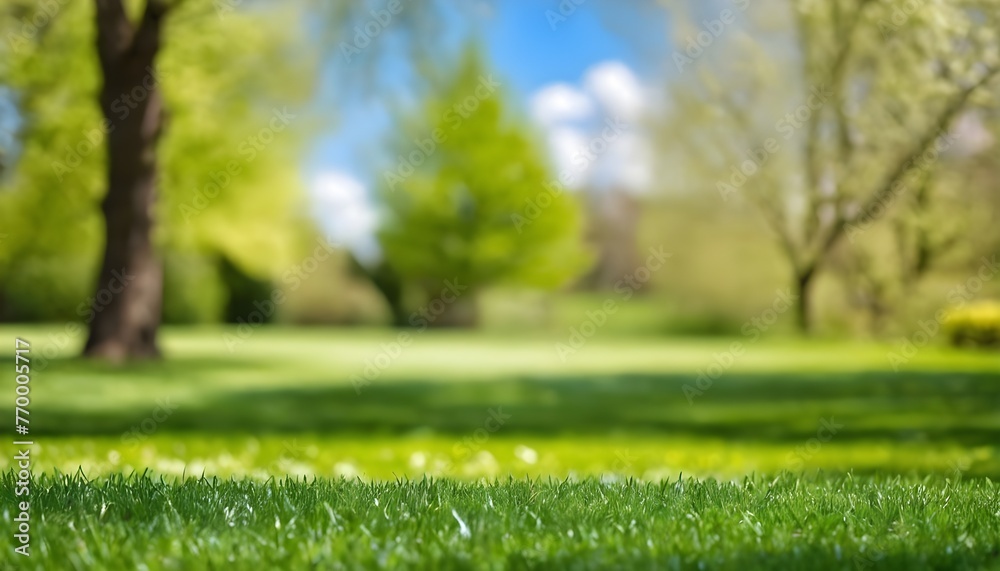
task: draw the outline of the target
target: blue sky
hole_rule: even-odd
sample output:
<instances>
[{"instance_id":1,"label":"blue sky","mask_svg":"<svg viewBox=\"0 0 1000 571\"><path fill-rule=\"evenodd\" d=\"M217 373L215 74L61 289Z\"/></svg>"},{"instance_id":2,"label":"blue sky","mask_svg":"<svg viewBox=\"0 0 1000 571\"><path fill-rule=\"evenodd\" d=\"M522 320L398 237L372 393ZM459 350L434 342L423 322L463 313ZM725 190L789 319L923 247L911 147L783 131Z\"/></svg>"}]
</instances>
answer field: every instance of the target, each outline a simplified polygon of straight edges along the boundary
<instances>
[{"instance_id":1,"label":"blue sky","mask_svg":"<svg viewBox=\"0 0 1000 571\"><path fill-rule=\"evenodd\" d=\"M572 0L564 0L562 13L559 0L482 3L462 15L475 14L471 21L446 13L447 49L459 50L471 36L479 42L491 67L516 106L533 115L550 135L553 155L566 157L591 137L590 127L610 115L630 114L640 98L641 85L651 81L668 51L665 14L657 8L642 7L643 1L632 2L629 9L600 7L598 0L585 0L577 7ZM370 188L391 156L387 149L392 122L378 93L365 97L354 97L339 104L341 119L335 130L319 138L303 168L319 221L328 234L352 245L355 252L376 250L373 235L378 220L371 205ZM405 92L406 55L391 52L379 68L395 96ZM622 144L623 153L635 154L636 140ZM608 157L606 162L622 162L620 157ZM393 41L383 36L374 40ZM571 14L566 6L575 6Z\"/></svg>"},{"instance_id":2,"label":"blue sky","mask_svg":"<svg viewBox=\"0 0 1000 571\"><path fill-rule=\"evenodd\" d=\"M649 17L649 12L622 11L611 17L598 11L595 0L586 0L563 20L550 20L549 14L559 14L559 1L495 2L489 11L479 16L473 35L480 38L489 62L503 80L510 94L525 108L533 95L546 86L558 82L579 83L589 68L603 61L619 61L627 65L642 79L652 73L650 58L641 57L654 41L665 54L667 40L662 33L664 22ZM343 119L336 129L318 140L306 165L307 176L333 168L366 180L372 175L364 164L364 155L379 151L384 142L381 137L391 125L388 117L378 103L351 100L347 109L342 109ZM395 68L398 63L390 61L383 64ZM636 37L641 37L645 44L636 43Z\"/></svg>"},{"instance_id":3,"label":"blue sky","mask_svg":"<svg viewBox=\"0 0 1000 571\"><path fill-rule=\"evenodd\" d=\"M576 82L582 77L586 69L603 60L620 60L636 68L638 60L627 39L608 30L591 3L586 2L564 20L555 20L551 23L538 2L503 3L499 8L486 36L490 57L496 69L513 84L518 95L527 96L546 85L557 81ZM549 6L556 7L556 2L546 2Z\"/></svg>"}]
</instances>

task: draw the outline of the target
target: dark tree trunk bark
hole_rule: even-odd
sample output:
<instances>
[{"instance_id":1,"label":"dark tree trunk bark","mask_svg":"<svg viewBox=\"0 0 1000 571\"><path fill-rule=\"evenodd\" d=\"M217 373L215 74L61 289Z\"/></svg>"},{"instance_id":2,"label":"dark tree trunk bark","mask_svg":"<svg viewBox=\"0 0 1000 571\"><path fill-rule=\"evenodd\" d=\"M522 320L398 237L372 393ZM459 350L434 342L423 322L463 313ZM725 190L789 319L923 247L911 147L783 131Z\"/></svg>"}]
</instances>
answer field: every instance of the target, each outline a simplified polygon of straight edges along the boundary
<instances>
[{"instance_id":1,"label":"dark tree trunk bark","mask_svg":"<svg viewBox=\"0 0 1000 571\"><path fill-rule=\"evenodd\" d=\"M409 320L413 314L406 309L404 298L404 284L399 276L388 263L383 260L373 267L367 267L351 255L351 271L356 275L363 276L368 279L371 283L382 296L390 313L392 326L400 328L414 326Z\"/></svg>"},{"instance_id":2,"label":"dark tree trunk bark","mask_svg":"<svg viewBox=\"0 0 1000 571\"><path fill-rule=\"evenodd\" d=\"M386 262L382 262L378 267L367 273L370 279L385 300L391 315L393 327L412 327L409 322L410 312L406 311L404 300L404 285L399 277Z\"/></svg>"},{"instance_id":3,"label":"dark tree trunk bark","mask_svg":"<svg viewBox=\"0 0 1000 571\"><path fill-rule=\"evenodd\" d=\"M797 312L796 321L799 332L806 335L812 333L813 324L810 312L812 283L815 275L815 267L811 267L797 273L795 277L797 300Z\"/></svg>"},{"instance_id":4,"label":"dark tree trunk bark","mask_svg":"<svg viewBox=\"0 0 1000 571\"><path fill-rule=\"evenodd\" d=\"M401 296L387 297L386 300L391 314L392 326L398 328L405 328L413 326L410 320L413 312L408 312L403 304Z\"/></svg>"},{"instance_id":5,"label":"dark tree trunk bark","mask_svg":"<svg viewBox=\"0 0 1000 571\"><path fill-rule=\"evenodd\" d=\"M137 24L130 23L120 0L97 0L97 44L103 77L100 102L107 130L107 193L102 203L106 237L103 259L93 301L89 335L84 351L87 356L119 360L159 356L156 336L162 312L163 269L152 242L153 218L157 179L156 145L163 127L163 104L152 68L160 46L160 34L167 7L163 0L148 0L141 21Z\"/></svg>"},{"instance_id":6,"label":"dark tree trunk bark","mask_svg":"<svg viewBox=\"0 0 1000 571\"><path fill-rule=\"evenodd\" d=\"M453 301L443 304L443 309L430 324L431 327L444 328L475 328L479 322L479 315L477 299L474 293L465 293ZM430 305L432 312L435 307L433 303Z\"/></svg>"}]
</instances>

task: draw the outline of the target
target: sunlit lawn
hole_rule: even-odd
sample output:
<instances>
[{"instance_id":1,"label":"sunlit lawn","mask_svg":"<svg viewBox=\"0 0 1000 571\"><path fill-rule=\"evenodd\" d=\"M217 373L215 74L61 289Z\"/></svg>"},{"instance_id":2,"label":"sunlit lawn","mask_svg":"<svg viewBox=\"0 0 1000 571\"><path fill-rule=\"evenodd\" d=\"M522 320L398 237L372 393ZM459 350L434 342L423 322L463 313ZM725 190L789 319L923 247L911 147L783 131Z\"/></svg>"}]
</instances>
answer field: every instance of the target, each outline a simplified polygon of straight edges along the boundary
<instances>
[{"instance_id":1,"label":"sunlit lawn","mask_svg":"<svg viewBox=\"0 0 1000 571\"><path fill-rule=\"evenodd\" d=\"M33 345L31 421L35 478L32 494L33 559L14 556L11 536L4 536L0 568L61 569L499 568L698 568L849 569L1000 568L1000 364L1000 355L928 347L895 372L886 357L892 346L818 341L760 340L729 361L722 355L738 340L596 336L564 360L555 349L560 337L428 331L397 353L395 331L264 328L233 345L234 329L165 330L166 360L120 367L77 360L81 338L59 340L59 328L3 327L0 336L27 338ZM7 473L0 487L6 506L15 506L11 453L0 464ZM696 393L697 376L715 362L723 374ZM386 365L361 384L367 362Z\"/></svg>"},{"instance_id":2,"label":"sunlit lawn","mask_svg":"<svg viewBox=\"0 0 1000 571\"><path fill-rule=\"evenodd\" d=\"M696 376L739 339L602 338L599 334L564 362L555 349L558 337L424 331L365 386L350 382L398 336L396 331L261 328L227 351L234 329L166 330L166 361L119 368L73 359L81 339L75 338L53 359L35 362L31 410L38 467L73 472L82 467L87 474L149 469L165 474L357 476L378 479L427 474L463 478L518 476L632 476L654 480L684 474L725 477L808 469L999 477L1000 465L1000 355L927 347L899 372L893 372L886 355L894 348L867 344L765 340L752 343L710 387L689 400L682 387L697 387ZM36 358L46 354L59 328L6 328L0 330L7 339L16 334L32 341Z\"/></svg>"}]
</instances>

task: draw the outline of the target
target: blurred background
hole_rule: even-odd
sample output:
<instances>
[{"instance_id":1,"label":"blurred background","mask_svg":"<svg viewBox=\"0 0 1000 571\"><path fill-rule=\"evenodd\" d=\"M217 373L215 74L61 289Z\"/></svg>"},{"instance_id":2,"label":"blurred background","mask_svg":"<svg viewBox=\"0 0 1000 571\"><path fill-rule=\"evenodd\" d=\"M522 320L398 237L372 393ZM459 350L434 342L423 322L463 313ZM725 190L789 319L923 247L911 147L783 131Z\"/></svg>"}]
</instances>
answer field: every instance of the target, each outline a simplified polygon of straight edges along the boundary
<instances>
[{"instance_id":1,"label":"blurred background","mask_svg":"<svg viewBox=\"0 0 1000 571\"><path fill-rule=\"evenodd\" d=\"M673 253L666 271L656 272L638 290L624 329L651 334L737 334L747 318L772 302L776 288L796 288L800 270L814 264L810 326L819 334L868 337L897 333L950 304L947 291L999 249L995 85L988 82L942 122L950 98L985 71L976 63L996 50L993 28L977 25L963 7L926 6L896 26L891 2L873 2L855 31L838 30L832 7L797 15L794 3L633 3L626 7L573 2L543 4L400 2L398 15L377 3L354 7L301 3L248 2L224 6L191 1L170 14L152 85L163 92L167 116L159 145L154 240L163 264L164 324L236 323L256 310L252 303L279 286L288 299L267 319L290 324L402 325L452 277L470 281L461 314L431 323L489 328L565 328L642 263L650 246ZM3 174L0 319L11 322L77 320L79 305L93 295L104 241L100 201L107 191L93 7L91 2L13 3L5 8L2 110ZM983 45L920 54L923 32L960 38L963 24L990 36ZM953 137L902 176L897 194L886 181L897 162L921 158L924 133ZM851 217L881 190L886 194L828 247L819 246L832 216ZM303 280L284 274L311 254L319 239L333 249ZM733 185L755 150L765 153L760 171ZM815 109L802 110L815 88L833 90ZM997 282L987 281L977 298L996 297ZM288 128L267 134L281 109ZM779 331L797 328L791 315L774 325ZM954 19L954 28L935 29L940 18ZM844 69L827 69L846 50ZM763 150L768 137L778 142L775 152Z\"/></svg>"},{"instance_id":2,"label":"blurred background","mask_svg":"<svg viewBox=\"0 0 1000 571\"><path fill-rule=\"evenodd\" d=\"M59 435L103 434L117 451L118 434L146 418L157 395L189 403L161 426L170 431L473 431L492 406L508 405L514 433L629 431L719 438L720 446L746 438L745 427L772 419L773 441L802 441L833 411L881 454L900 441L915 442L911 461L928 440L941 446L941 470L975 457L986 474L1000 469L996 447L1000 332L1000 230L998 6L991 0L900 2L888 0L552 1L537 2L170 0L8 0L0 10L0 319L12 336L30 332L53 392L38 428ZM890 466L846 452L827 464L838 468ZM454 379L494 384L443 388L433 383ZM607 470L624 447L609 444ZM731 373L742 382L711 387ZM412 470L430 465L408 455Z\"/></svg>"}]
</instances>

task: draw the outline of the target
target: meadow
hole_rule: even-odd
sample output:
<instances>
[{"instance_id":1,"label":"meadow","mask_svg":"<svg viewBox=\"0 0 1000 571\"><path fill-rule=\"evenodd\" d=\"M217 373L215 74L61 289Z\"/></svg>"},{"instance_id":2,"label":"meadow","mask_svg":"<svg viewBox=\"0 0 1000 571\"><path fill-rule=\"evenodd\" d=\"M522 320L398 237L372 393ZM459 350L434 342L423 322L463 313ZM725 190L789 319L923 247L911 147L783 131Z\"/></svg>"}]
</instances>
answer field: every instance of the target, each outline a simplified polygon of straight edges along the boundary
<instances>
[{"instance_id":1,"label":"meadow","mask_svg":"<svg viewBox=\"0 0 1000 571\"><path fill-rule=\"evenodd\" d=\"M29 339L35 351L31 409L33 448L33 555L28 568L113 569L320 568L611 568L623 565L641 568L1000 568L1000 378L998 354L928 346L894 371L888 344L762 338L730 361L724 356L737 338L594 337L578 352L561 359L553 335L425 331L397 353L397 331L263 327L233 343L233 328L166 329L164 361L118 367L74 358L81 339L62 340L58 328L2 328L3 336ZM14 505L13 454L4 454L1 494ZM720 374L695 394L689 390L714 363ZM13 556L10 535L3 538L5 566ZM386 365L365 379L366 362Z\"/></svg>"}]
</instances>

